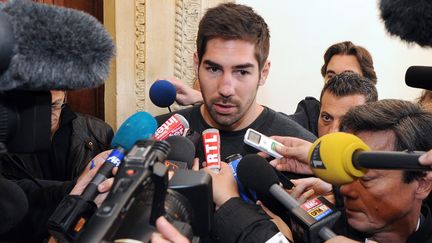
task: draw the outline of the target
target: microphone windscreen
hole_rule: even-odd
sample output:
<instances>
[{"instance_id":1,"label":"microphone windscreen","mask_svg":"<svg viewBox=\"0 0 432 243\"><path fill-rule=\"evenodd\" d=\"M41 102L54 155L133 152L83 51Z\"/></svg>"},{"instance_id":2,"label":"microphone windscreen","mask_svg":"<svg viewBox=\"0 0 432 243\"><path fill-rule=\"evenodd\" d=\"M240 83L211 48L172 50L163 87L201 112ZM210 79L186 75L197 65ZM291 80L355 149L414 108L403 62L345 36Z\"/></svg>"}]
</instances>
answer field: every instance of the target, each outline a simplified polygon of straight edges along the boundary
<instances>
[{"instance_id":1,"label":"microphone windscreen","mask_svg":"<svg viewBox=\"0 0 432 243\"><path fill-rule=\"evenodd\" d=\"M146 112L137 112L131 116L125 121L123 123L118 130L113 139L112 144L113 147L117 147L119 146L127 150L130 150L136 142L140 140L144 140L152 137L157 127L157 122L153 116Z\"/></svg>"},{"instance_id":2,"label":"microphone windscreen","mask_svg":"<svg viewBox=\"0 0 432 243\"><path fill-rule=\"evenodd\" d=\"M26 214L28 209L28 203L27 198L22 189L12 181L2 178L0 180L0 234L6 232L19 223Z\"/></svg>"},{"instance_id":3,"label":"microphone windscreen","mask_svg":"<svg viewBox=\"0 0 432 243\"><path fill-rule=\"evenodd\" d=\"M193 162L195 155L195 147L192 141L189 139L185 137L181 136L171 136L166 139L166 141L171 145L171 149L169 153L168 152L167 160L177 161L182 162L186 162L187 164L187 168L190 169L192 168Z\"/></svg>"},{"instance_id":4,"label":"microphone windscreen","mask_svg":"<svg viewBox=\"0 0 432 243\"><path fill-rule=\"evenodd\" d=\"M267 194L271 186L275 184L279 183L278 177L269 163L263 158L258 155L254 154L248 154L241 159L237 167L237 175L240 181L244 186L253 190L261 194Z\"/></svg>"},{"instance_id":5,"label":"microphone windscreen","mask_svg":"<svg viewBox=\"0 0 432 243\"><path fill-rule=\"evenodd\" d=\"M421 46L428 46L432 47L432 1L428 0L381 0L379 6L381 13L381 17L384 22L386 28L390 34L398 36L403 40L409 42L414 42Z\"/></svg>"},{"instance_id":6,"label":"microphone windscreen","mask_svg":"<svg viewBox=\"0 0 432 243\"><path fill-rule=\"evenodd\" d=\"M8 68L0 77L0 90L22 89L27 90L69 90L95 87L101 85L108 76L110 65L110 61L114 53L114 44L109 34L98 20L88 14L81 11L25 0L14 0L5 5L2 11L7 14L12 24L15 42L13 55Z\"/></svg>"},{"instance_id":7,"label":"microphone windscreen","mask_svg":"<svg viewBox=\"0 0 432 243\"><path fill-rule=\"evenodd\" d=\"M407 69L405 76L405 81L408 86L416 88L421 88L425 89L432 90L432 67L428 66L412 66Z\"/></svg>"},{"instance_id":8,"label":"microphone windscreen","mask_svg":"<svg viewBox=\"0 0 432 243\"><path fill-rule=\"evenodd\" d=\"M166 80L159 80L155 82L154 82L150 88L149 93L150 98L153 103L157 106L163 108L171 106L174 102L176 98L176 89L174 85L170 82Z\"/></svg>"}]
</instances>

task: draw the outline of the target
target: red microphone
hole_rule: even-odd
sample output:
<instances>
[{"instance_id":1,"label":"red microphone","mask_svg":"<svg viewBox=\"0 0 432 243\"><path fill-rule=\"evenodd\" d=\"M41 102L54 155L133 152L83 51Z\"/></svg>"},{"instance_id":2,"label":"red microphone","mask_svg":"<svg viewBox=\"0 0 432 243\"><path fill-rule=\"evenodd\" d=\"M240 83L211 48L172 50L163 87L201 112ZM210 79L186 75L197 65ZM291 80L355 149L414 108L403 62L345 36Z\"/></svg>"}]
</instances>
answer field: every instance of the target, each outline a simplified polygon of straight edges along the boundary
<instances>
[{"instance_id":1,"label":"red microphone","mask_svg":"<svg viewBox=\"0 0 432 243\"><path fill-rule=\"evenodd\" d=\"M186 119L182 115L178 114L174 114L159 127L156 131L154 137L157 140L166 140L168 137L173 136L185 136L187 132L189 129L189 124Z\"/></svg>"},{"instance_id":2,"label":"red microphone","mask_svg":"<svg viewBox=\"0 0 432 243\"><path fill-rule=\"evenodd\" d=\"M220 164L221 159L220 158L220 137L219 132L217 129L212 128L208 129L207 129L202 132L202 138L204 147L204 151L206 160L206 167L218 173L220 170L221 165Z\"/></svg>"}]
</instances>

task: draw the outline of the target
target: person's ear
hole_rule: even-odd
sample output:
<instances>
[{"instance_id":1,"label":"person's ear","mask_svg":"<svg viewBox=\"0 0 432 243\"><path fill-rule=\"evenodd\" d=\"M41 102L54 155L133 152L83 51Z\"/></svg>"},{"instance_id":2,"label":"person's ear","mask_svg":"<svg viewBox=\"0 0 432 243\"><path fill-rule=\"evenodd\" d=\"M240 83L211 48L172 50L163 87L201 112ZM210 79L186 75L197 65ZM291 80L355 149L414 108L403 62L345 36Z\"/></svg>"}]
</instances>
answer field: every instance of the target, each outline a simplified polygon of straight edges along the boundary
<instances>
[{"instance_id":1,"label":"person's ear","mask_svg":"<svg viewBox=\"0 0 432 243\"><path fill-rule=\"evenodd\" d=\"M199 61L198 55L197 52L195 52L193 57L194 61L195 74L196 73L198 73Z\"/></svg>"},{"instance_id":2,"label":"person's ear","mask_svg":"<svg viewBox=\"0 0 432 243\"><path fill-rule=\"evenodd\" d=\"M416 191L416 198L423 200L428 197L429 194L432 190L432 181L428 179L425 177L426 178L422 178L418 179L418 185Z\"/></svg>"},{"instance_id":3,"label":"person's ear","mask_svg":"<svg viewBox=\"0 0 432 243\"><path fill-rule=\"evenodd\" d=\"M270 69L271 64L270 60L267 60L264 64L262 69L261 71L259 83L260 86L264 85L268 76Z\"/></svg>"}]
</instances>

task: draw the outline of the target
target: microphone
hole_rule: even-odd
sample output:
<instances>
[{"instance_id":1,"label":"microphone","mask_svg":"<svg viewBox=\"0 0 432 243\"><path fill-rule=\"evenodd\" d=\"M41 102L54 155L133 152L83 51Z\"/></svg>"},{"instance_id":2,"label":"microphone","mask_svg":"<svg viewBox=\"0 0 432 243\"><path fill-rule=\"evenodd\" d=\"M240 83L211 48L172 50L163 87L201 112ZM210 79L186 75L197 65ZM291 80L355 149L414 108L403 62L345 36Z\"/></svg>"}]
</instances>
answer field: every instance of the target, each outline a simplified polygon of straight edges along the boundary
<instances>
[{"instance_id":1,"label":"microphone","mask_svg":"<svg viewBox=\"0 0 432 243\"><path fill-rule=\"evenodd\" d=\"M206 167L213 171L218 173L220 170L220 160L221 162L220 155L220 140L219 129L210 128L205 130L202 133L202 138L204 149L205 156L206 160Z\"/></svg>"},{"instance_id":2,"label":"microphone","mask_svg":"<svg viewBox=\"0 0 432 243\"><path fill-rule=\"evenodd\" d=\"M419 164L418 158L425 152L373 151L359 138L351 134L340 132L325 135L315 141L309 151L308 158L311 168L315 175L327 182L336 185L340 185L349 183L363 176L369 169L410 170L423 171L431 170L431 167Z\"/></svg>"},{"instance_id":3,"label":"microphone","mask_svg":"<svg viewBox=\"0 0 432 243\"><path fill-rule=\"evenodd\" d=\"M15 183L11 181L4 178L0 178L0 207L1 211L0 216L0 222L2 222L0 225L0 234L5 233L19 223L26 214L28 209L28 203L27 198L23 190Z\"/></svg>"},{"instance_id":4,"label":"microphone","mask_svg":"<svg viewBox=\"0 0 432 243\"><path fill-rule=\"evenodd\" d=\"M70 90L95 87L104 83L109 73L111 59L114 54L114 44L111 37L100 22L92 16L81 11L23 0L14 0L5 5L1 10L0 25L1 32L0 53L1 66L4 70L0 72L0 90L4 91L13 89L36 90Z\"/></svg>"},{"instance_id":5,"label":"microphone","mask_svg":"<svg viewBox=\"0 0 432 243\"><path fill-rule=\"evenodd\" d=\"M408 0L380 0L379 7L381 11L381 17L388 32L392 35L399 36L403 40L409 43L414 42L423 47L426 46L432 47L432 34L430 30L432 29L432 2L427 0L414 1Z\"/></svg>"},{"instance_id":6,"label":"microphone","mask_svg":"<svg viewBox=\"0 0 432 243\"><path fill-rule=\"evenodd\" d=\"M170 145L171 149L167 156L167 158L165 162L165 166L172 170L179 169L192 169L193 162L195 155L195 147L191 140L185 137L181 136L169 136L166 140Z\"/></svg>"},{"instance_id":7,"label":"microphone","mask_svg":"<svg viewBox=\"0 0 432 243\"><path fill-rule=\"evenodd\" d=\"M168 138L170 136L185 136L187 133L189 129L189 124L187 120L182 115L178 114L173 114L170 118L163 123L156 131L154 137L157 140L164 140Z\"/></svg>"},{"instance_id":8,"label":"microphone","mask_svg":"<svg viewBox=\"0 0 432 243\"><path fill-rule=\"evenodd\" d=\"M286 207L291 213L291 223L294 235L303 242L307 242L318 243L336 236L336 234L329 229L336 221L340 214L331 203L322 197L315 198L300 205L297 201L282 188L279 184L278 178L271 165L263 158L255 154L251 154L245 156L238 165L237 170L238 177L243 185L255 191L259 194L270 194ZM299 229L296 231L293 229Z\"/></svg>"},{"instance_id":9,"label":"microphone","mask_svg":"<svg viewBox=\"0 0 432 243\"><path fill-rule=\"evenodd\" d=\"M146 112L137 112L128 118L121 126L115 135L111 144L114 148L104 163L91 181L87 186L81 196L84 200L92 201L98 193L98 185L111 175L112 168L119 166L125 155L133 146L137 141L146 139L152 136L156 129L157 123L153 116Z\"/></svg>"},{"instance_id":10,"label":"microphone","mask_svg":"<svg viewBox=\"0 0 432 243\"><path fill-rule=\"evenodd\" d=\"M154 104L159 107L164 108L168 107L171 113L169 106L171 106L174 102L176 98L176 89L174 85L170 82L166 80L158 80L154 82L150 88L149 93L150 98L153 103Z\"/></svg>"},{"instance_id":11,"label":"microphone","mask_svg":"<svg viewBox=\"0 0 432 243\"><path fill-rule=\"evenodd\" d=\"M412 66L407 69L405 76L405 81L408 86L416 88L421 88L425 89L432 90L432 67L428 66Z\"/></svg>"}]
</instances>

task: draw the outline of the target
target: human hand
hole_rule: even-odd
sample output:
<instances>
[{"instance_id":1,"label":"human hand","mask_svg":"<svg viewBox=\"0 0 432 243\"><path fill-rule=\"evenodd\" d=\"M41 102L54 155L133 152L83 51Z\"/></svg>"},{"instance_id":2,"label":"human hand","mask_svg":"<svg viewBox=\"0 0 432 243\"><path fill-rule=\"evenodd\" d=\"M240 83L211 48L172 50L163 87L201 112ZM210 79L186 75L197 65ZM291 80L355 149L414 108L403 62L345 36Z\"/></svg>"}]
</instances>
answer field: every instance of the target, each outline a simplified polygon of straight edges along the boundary
<instances>
[{"instance_id":1,"label":"human hand","mask_svg":"<svg viewBox=\"0 0 432 243\"><path fill-rule=\"evenodd\" d=\"M315 177L307 177L309 178L296 179L290 180L295 186L289 191L291 195L295 198L301 203L302 203L316 197L321 196L328 196L332 191L332 184L327 183L320 179ZM330 197L326 199L334 200L335 199Z\"/></svg>"},{"instance_id":2,"label":"human hand","mask_svg":"<svg viewBox=\"0 0 432 243\"><path fill-rule=\"evenodd\" d=\"M213 171L208 168L201 169L206 172L212 177L213 197L214 203L216 204L216 208L218 208L224 204L225 202L234 197L239 197L238 189L237 188L237 184L232 173L230 166L226 162L221 162L221 167L219 173Z\"/></svg>"},{"instance_id":3,"label":"human hand","mask_svg":"<svg viewBox=\"0 0 432 243\"><path fill-rule=\"evenodd\" d=\"M289 227L280 217L275 214L264 205L261 201L257 201L256 204L260 206L270 218L272 218L273 223L276 224L276 225L281 233L288 239L292 241L293 239L292 232Z\"/></svg>"},{"instance_id":4,"label":"human hand","mask_svg":"<svg viewBox=\"0 0 432 243\"><path fill-rule=\"evenodd\" d=\"M270 161L270 164L278 170L281 171L287 171L302 174L313 174L308 164L307 157L309 151L313 143L298 138L292 137L272 136L271 138L283 144L285 147L276 146L276 151L283 156L283 158ZM260 152L258 155L265 156L265 153Z\"/></svg>"},{"instance_id":5,"label":"human hand","mask_svg":"<svg viewBox=\"0 0 432 243\"><path fill-rule=\"evenodd\" d=\"M156 228L158 232L153 233L151 238L151 242L154 243L167 243L171 242L180 243L189 243L189 240L184 236L170 223L162 216L156 220Z\"/></svg>"},{"instance_id":6,"label":"human hand","mask_svg":"<svg viewBox=\"0 0 432 243\"><path fill-rule=\"evenodd\" d=\"M432 150L429 150L429 151L419 157L419 160L420 164L428 166L432 166ZM427 178L431 180L432 180L432 171L429 171L427 174Z\"/></svg>"},{"instance_id":7,"label":"human hand","mask_svg":"<svg viewBox=\"0 0 432 243\"><path fill-rule=\"evenodd\" d=\"M87 186L96 174L99 169L103 164L111 152L113 150L109 150L100 153L94 158L88 164L80 176L77 180L77 182L72 190L71 189L70 195L81 195ZM113 183L114 178L109 178L98 185L98 190L101 194L98 195L95 200L96 205L99 206L105 199ZM118 168L114 168L112 173L115 175Z\"/></svg>"},{"instance_id":8,"label":"human hand","mask_svg":"<svg viewBox=\"0 0 432 243\"><path fill-rule=\"evenodd\" d=\"M184 106L191 105L198 103L202 103L203 101L202 95L200 91L196 90L189 86L184 82L174 77L169 78L164 79L170 82L175 86L176 90L176 102L179 104Z\"/></svg>"}]
</instances>

